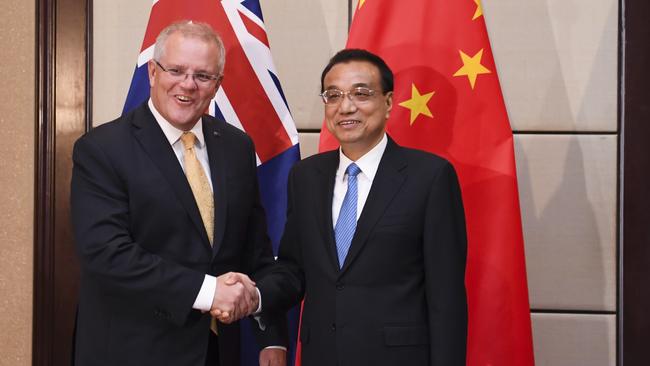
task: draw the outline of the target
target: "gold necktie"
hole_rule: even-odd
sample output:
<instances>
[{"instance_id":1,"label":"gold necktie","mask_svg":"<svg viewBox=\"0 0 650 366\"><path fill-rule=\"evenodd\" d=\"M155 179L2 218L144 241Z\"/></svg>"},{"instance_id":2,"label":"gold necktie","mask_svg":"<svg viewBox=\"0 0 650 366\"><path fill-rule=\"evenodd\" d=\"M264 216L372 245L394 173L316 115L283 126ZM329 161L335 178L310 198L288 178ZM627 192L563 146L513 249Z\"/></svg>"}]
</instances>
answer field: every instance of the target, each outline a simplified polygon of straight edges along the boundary
<instances>
[{"instance_id":1,"label":"gold necktie","mask_svg":"<svg viewBox=\"0 0 650 366\"><path fill-rule=\"evenodd\" d=\"M184 132L181 138L184 148L184 161L185 173L192 190L196 202L211 245L213 244L214 222L214 203L212 191L209 186L209 182L201 165L196 156L195 149L194 150L196 137L192 132ZM217 320L212 317L210 327L211 331L218 335L217 324Z\"/></svg>"},{"instance_id":2,"label":"gold necktie","mask_svg":"<svg viewBox=\"0 0 650 366\"><path fill-rule=\"evenodd\" d=\"M214 203L212 191L207 178L205 172L196 156L195 149L195 144L196 136L191 132L184 132L181 138L184 148L184 164L186 177L190 185L199 210L205 228L211 245L213 244L214 224Z\"/></svg>"}]
</instances>

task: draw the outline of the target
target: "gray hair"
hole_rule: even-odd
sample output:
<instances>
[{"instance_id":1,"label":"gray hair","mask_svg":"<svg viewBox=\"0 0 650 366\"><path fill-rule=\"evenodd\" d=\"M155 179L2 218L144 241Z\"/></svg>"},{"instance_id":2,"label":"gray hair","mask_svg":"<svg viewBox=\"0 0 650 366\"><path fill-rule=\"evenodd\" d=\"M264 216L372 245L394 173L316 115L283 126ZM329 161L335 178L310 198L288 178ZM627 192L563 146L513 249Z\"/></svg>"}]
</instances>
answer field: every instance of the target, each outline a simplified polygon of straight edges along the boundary
<instances>
[{"instance_id":1,"label":"gray hair","mask_svg":"<svg viewBox=\"0 0 650 366\"><path fill-rule=\"evenodd\" d=\"M159 60L164 55L166 40L174 33L179 32L185 37L193 37L198 38L208 43L213 42L217 47L219 55L217 63L217 71L219 75L223 75L223 71L225 66L225 50L223 42L218 34L213 30L211 26L206 23L200 22L194 22L190 20L181 20L173 23L164 28L157 37L154 48L154 60Z\"/></svg>"}]
</instances>

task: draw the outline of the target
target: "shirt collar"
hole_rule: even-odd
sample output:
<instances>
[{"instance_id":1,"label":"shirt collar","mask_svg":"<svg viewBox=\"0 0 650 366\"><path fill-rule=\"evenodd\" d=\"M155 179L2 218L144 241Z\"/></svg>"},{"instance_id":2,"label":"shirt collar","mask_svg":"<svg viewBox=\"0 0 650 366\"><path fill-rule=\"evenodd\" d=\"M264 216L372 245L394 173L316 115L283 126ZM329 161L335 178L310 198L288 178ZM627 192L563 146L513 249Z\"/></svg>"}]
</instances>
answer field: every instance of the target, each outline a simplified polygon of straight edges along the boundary
<instances>
[{"instance_id":1,"label":"shirt collar","mask_svg":"<svg viewBox=\"0 0 650 366\"><path fill-rule=\"evenodd\" d=\"M164 118L155 107L150 97L148 105L156 121L161 128L170 145L174 145L180 138L185 131L180 130L175 127ZM194 133L198 142L199 147L203 148L205 145L204 135L202 129L202 119L200 119L189 132Z\"/></svg>"},{"instance_id":2,"label":"shirt collar","mask_svg":"<svg viewBox=\"0 0 650 366\"><path fill-rule=\"evenodd\" d=\"M373 181L378 169L379 164L387 145L387 136L385 132L382 138L378 144L356 161L353 162L360 168L362 173L368 177L370 181ZM337 172L337 176L340 175L342 179L347 168L353 161L343 154L342 150L339 147L339 167Z\"/></svg>"}]
</instances>

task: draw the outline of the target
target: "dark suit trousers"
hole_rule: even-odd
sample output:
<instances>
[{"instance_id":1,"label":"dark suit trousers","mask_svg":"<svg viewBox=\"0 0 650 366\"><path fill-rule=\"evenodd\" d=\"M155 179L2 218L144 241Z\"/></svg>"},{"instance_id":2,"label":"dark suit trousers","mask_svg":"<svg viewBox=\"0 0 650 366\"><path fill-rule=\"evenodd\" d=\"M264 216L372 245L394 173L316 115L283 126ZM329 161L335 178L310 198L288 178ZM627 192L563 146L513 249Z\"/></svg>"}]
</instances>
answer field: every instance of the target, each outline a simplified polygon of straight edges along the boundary
<instances>
[{"instance_id":1,"label":"dark suit trousers","mask_svg":"<svg viewBox=\"0 0 650 366\"><path fill-rule=\"evenodd\" d=\"M219 358L218 341L218 336L211 331L209 331L209 339L207 353L205 366L220 366Z\"/></svg>"}]
</instances>

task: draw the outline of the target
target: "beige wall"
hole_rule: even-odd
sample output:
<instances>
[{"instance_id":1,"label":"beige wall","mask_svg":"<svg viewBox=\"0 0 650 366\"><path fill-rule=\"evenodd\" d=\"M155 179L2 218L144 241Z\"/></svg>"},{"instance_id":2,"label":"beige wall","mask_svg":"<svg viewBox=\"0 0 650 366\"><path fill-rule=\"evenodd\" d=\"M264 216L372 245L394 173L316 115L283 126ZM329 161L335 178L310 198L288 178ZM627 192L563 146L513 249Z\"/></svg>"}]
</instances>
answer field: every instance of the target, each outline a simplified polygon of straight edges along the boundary
<instances>
[{"instance_id":1,"label":"beige wall","mask_svg":"<svg viewBox=\"0 0 650 366\"><path fill-rule=\"evenodd\" d=\"M545 0L523 1L515 0L483 0L484 12L504 95L515 137L515 145L523 224L531 308L537 310L532 314L535 357L537 366L587 365L594 366L615 365L616 356L616 277L617 147L617 44L618 2L614 0Z\"/></svg>"},{"instance_id":2,"label":"beige wall","mask_svg":"<svg viewBox=\"0 0 650 366\"><path fill-rule=\"evenodd\" d=\"M0 1L0 49L4 50L0 56L0 78L5 85L0 91L0 156L0 185L1 189L0 212L0 365L31 365L32 306L33 256L35 113L35 1Z\"/></svg>"},{"instance_id":3,"label":"beige wall","mask_svg":"<svg viewBox=\"0 0 650 366\"><path fill-rule=\"evenodd\" d=\"M613 365L616 355L616 295L617 119L617 0L483 0L484 12L512 126L515 131L515 146L526 249L531 308L536 310L533 316L534 343L537 365ZM267 31L278 73L300 133L302 157L317 152L318 134L310 131L321 128L322 106L316 97L320 73L329 56L344 46L347 32L348 0L261 0ZM151 0L95 1L95 123L104 122L117 116L121 111L142 39Z\"/></svg>"}]
</instances>

